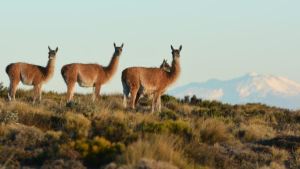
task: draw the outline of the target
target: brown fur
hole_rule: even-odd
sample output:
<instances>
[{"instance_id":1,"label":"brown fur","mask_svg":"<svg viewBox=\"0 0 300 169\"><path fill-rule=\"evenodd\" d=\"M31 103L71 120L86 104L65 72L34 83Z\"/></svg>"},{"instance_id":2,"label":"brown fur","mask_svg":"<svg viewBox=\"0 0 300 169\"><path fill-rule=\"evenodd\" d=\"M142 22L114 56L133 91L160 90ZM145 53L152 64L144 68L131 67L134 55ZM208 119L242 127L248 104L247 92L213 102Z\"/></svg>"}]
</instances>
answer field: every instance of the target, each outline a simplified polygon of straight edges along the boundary
<instances>
[{"instance_id":1,"label":"brown fur","mask_svg":"<svg viewBox=\"0 0 300 169\"><path fill-rule=\"evenodd\" d=\"M34 86L34 97L33 102L34 100L34 103L38 96L41 101L42 85L49 81L52 77L54 73L55 66L56 54L58 50L58 48L55 49L57 50L51 50L49 46L49 55L48 57L49 59L46 67L25 63L20 62L16 63L9 64L6 68L6 71L8 75L10 80L10 84L8 96L9 100L13 99L14 101L17 88L18 85L20 81L24 84L26 85L30 85Z\"/></svg>"},{"instance_id":2,"label":"brown fur","mask_svg":"<svg viewBox=\"0 0 300 169\"><path fill-rule=\"evenodd\" d=\"M168 62L164 59L162 63L159 68L164 71L169 72L170 72L171 68L171 66L167 63ZM147 96L151 95L151 93L143 90L139 90L136 97L135 101L135 105L136 105L139 99L142 95L147 95ZM130 77L130 74L124 74L124 77L122 78L127 79L127 77L125 76L129 75ZM126 96L124 99L124 103L123 103L125 106L126 108ZM126 91L129 93L130 91L131 90L127 87L130 90ZM124 84L125 86L124 87L127 85L125 84ZM130 69L132 68L127 68ZM126 90L125 88L124 91Z\"/></svg>"},{"instance_id":3,"label":"brown fur","mask_svg":"<svg viewBox=\"0 0 300 169\"><path fill-rule=\"evenodd\" d=\"M61 68L61 73L67 85L67 100L69 103L72 99L74 95L75 85L77 83L82 87L95 87L94 95L93 96L93 100L94 100L100 96L100 92L101 86L110 80L115 73L117 69L119 61L119 57L122 53L123 45L123 43L121 47L117 47L114 43L115 51L108 66L105 67L101 65L97 64L88 64L76 63L65 65Z\"/></svg>"},{"instance_id":4,"label":"brown fur","mask_svg":"<svg viewBox=\"0 0 300 169\"><path fill-rule=\"evenodd\" d=\"M172 65L169 72L164 70L165 69L157 68L135 67L125 68L127 69L123 70L121 80L122 80L124 99L123 101L126 108L127 104L126 100L130 94L131 95L130 106L134 109L139 98L143 93L153 94L152 107L152 113L158 105L158 109L160 112L161 108L160 97L172 83L174 83L179 76L181 70L179 56L180 58L180 53L182 46L177 50L176 50L171 46L173 58Z\"/></svg>"}]
</instances>

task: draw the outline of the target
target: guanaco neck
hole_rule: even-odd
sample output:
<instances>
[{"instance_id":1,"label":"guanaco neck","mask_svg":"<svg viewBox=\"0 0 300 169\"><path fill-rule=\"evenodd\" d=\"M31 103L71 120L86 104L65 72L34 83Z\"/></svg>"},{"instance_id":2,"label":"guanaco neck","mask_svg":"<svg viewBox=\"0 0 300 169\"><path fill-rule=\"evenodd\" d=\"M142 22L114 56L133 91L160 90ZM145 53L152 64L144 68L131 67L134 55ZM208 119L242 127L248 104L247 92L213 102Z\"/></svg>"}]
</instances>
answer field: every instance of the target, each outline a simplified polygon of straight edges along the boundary
<instances>
[{"instance_id":1,"label":"guanaco neck","mask_svg":"<svg viewBox=\"0 0 300 169\"><path fill-rule=\"evenodd\" d=\"M170 84L176 81L179 76L179 75L181 71L180 62L179 57L175 57L172 62L172 64L170 72L168 72L168 80L169 84Z\"/></svg>"},{"instance_id":2,"label":"guanaco neck","mask_svg":"<svg viewBox=\"0 0 300 169\"><path fill-rule=\"evenodd\" d=\"M45 71L46 69L44 76L44 80L48 80L53 76L55 68L55 64L56 60L55 58L50 58L48 61L47 66L46 64Z\"/></svg>"},{"instance_id":3,"label":"guanaco neck","mask_svg":"<svg viewBox=\"0 0 300 169\"><path fill-rule=\"evenodd\" d=\"M119 58L120 54L114 53L108 66L104 67L104 71L106 75L106 79L108 80L116 73L119 61Z\"/></svg>"}]
</instances>

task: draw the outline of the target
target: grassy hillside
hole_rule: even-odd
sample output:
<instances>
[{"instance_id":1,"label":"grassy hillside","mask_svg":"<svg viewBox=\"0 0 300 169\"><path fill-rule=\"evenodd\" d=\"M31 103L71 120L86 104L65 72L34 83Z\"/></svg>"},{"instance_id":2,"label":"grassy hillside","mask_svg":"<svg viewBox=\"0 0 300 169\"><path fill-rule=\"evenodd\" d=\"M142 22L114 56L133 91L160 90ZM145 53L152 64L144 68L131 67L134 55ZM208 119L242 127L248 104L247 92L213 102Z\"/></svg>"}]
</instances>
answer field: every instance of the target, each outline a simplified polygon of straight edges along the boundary
<instances>
[{"instance_id":1,"label":"grassy hillside","mask_svg":"<svg viewBox=\"0 0 300 169\"><path fill-rule=\"evenodd\" d=\"M17 101L10 103L6 101L7 92L5 88L0 91L0 168L18 168L22 167L33 168L90 168L125 169L133 168L174 169L178 168L187 169L236 169L240 168L247 169L271 169L300 168L300 111L292 111L259 104L235 105L223 104L219 102L204 101L196 98L191 99L187 98L181 101L169 96L162 96L163 107L162 111L150 115L150 100L142 99L137 111L123 109L121 95L102 96L100 101L92 103L90 95L75 95L75 104L66 108L64 95L51 92L44 93L42 102L32 105L31 100L32 93L25 91L17 91Z\"/></svg>"}]
</instances>

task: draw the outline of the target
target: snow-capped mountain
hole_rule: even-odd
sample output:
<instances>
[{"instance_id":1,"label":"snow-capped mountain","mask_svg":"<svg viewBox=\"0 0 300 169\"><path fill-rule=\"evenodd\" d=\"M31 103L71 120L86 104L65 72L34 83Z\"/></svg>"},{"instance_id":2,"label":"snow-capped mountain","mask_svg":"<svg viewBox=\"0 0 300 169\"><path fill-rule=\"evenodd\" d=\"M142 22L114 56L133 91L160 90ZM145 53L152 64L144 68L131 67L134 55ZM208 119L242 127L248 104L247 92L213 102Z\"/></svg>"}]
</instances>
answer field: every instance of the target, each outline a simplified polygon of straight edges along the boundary
<instances>
[{"instance_id":1,"label":"snow-capped mountain","mask_svg":"<svg viewBox=\"0 0 300 169\"><path fill-rule=\"evenodd\" d=\"M234 104L245 103L249 103L258 102L281 107L293 109L300 109L300 84L288 79L284 77L275 76L271 75L262 75L255 73L249 73L244 76L225 81L213 79L203 83L191 83L171 90L168 94L181 98L187 95L191 96L195 95L198 97L210 100L219 100L225 102Z\"/></svg>"}]
</instances>

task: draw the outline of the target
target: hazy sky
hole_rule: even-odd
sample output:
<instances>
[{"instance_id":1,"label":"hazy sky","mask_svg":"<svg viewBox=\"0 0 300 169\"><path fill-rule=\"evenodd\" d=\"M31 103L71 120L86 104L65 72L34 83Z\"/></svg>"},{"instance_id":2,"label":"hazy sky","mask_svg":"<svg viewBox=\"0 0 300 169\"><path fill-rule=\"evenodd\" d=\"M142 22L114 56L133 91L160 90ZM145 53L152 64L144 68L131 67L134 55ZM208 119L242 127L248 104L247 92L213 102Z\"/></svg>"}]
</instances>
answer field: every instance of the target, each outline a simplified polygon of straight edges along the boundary
<instances>
[{"instance_id":1,"label":"hazy sky","mask_svg":"<svg viewBox=\"0 0 300 169\"><path fill-rule=\"evenodd\" d=\"M176 48L182 43L183 47L181 55L182 71L181 76L173 88L193 81L201 82L213 78L228 79L240 76L248 72L255 72L263 74L270 74L283 76L300 83L300 0L250 0L246 1L236 0L217 1L213 0L187 0L183 1L171 0L153 0L149 1L135 0L102 1L98 0L83 1L75 0L53 0L49 1L31 0L21 1L11 0L0 3L0 80L8 86L8 78L5 72L6 65L12 62L21 61L42 65L46 65L47 61L48 44L53 48L58 46L59 50L54 78L43 88L47 90L65 91L66 87L60 74L60 68L65 64L75 62L108 64L113 52L113 41L120 45L123 41L125 45L120 61L118 72L109 83L102 87L102 92L122 92L122 86L120 81L121 71L125 68L131 66L159 66L164 57L171 62L171 54L170 43ZM78 91L91 91L91 89L84 90L77 87Z\"/></svg>"}]
</instances>

